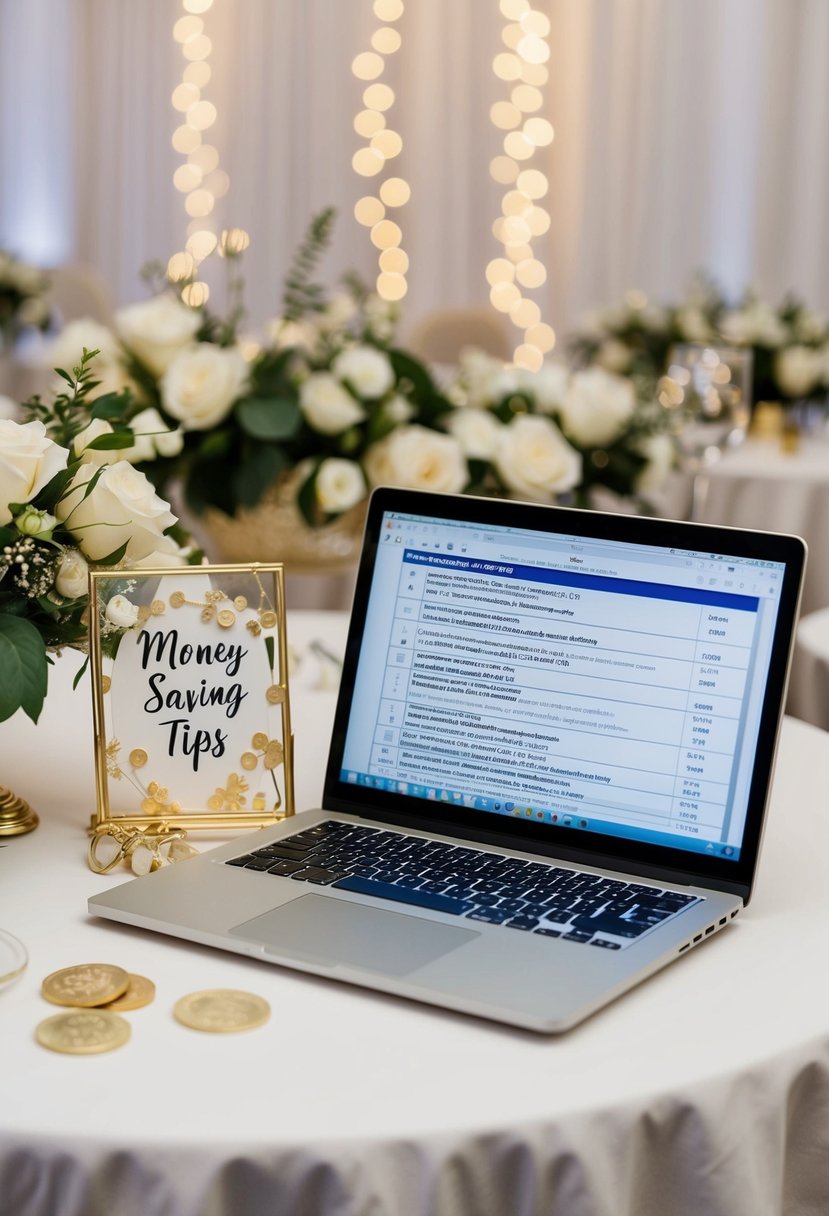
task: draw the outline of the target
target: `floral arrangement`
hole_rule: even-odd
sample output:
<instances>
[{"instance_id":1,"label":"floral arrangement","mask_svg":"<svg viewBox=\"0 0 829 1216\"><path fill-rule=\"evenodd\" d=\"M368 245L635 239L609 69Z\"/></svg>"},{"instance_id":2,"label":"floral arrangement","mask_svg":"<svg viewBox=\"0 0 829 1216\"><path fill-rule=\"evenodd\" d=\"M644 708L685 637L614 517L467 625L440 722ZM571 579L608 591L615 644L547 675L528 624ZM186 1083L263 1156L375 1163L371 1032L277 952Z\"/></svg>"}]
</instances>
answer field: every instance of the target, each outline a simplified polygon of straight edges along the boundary
<instances>
[{"instance_id":1,"label":"floral arrangement","mask_svg":"<svg viewBox=\"0 0 829 1216\"><path fill-rule=\"evenodd\" d=\"M139 466L163 493L173 478L180 480L188 506L198 514L210 506L232 517L240 508L255 507L278 480L289 478L301 516L312 526L327 524L361 503L374 485L387 484L441 491L516 496L551 502L562 496L588 506L598 485L624 496L641 496L670 457L667 439L653 447L661 419L638 402L632 381L597 367L572 373L553 363L535 375L510 368L472 351L453 384L439 384L425 364L394 343L398 309L367 291L352 275L330 296L312 280L312 271L329 235L333 211L315 216L287 277L280 315L269 323L262 343L246 341L238 333L241 316L238 263L246 241L238 229L224 233L217 249L230 266L233 307L224 321L193 303L192 277L169 281L151 298L118 311L113 333L90 322L75 322L62 333L51 353L69 359L82 342L100 347L99 391L115 395L112 408L96 416L96 436L130 433L129 442L140 447Z\"/></svg>"},{"instance_id":2,"label":"floral arrangement","mask_svg":"<svg viewBox=\"0 0 829 1216\"><path fill-rule=\"evenodd\" d=\"M20 260L7 251L0 250L0 350L12 346L21 332L28 328L46 330L51 318L51 311L47 300L48 278L42 271Z\"/></svg>"},{"instance_id":3,"label":"floral arrangement","mask_svg":"<svg viewBox=\"0 0 829 1216\"><path fill-rule=\"evenodd\" d=\"M616 373L632 376L646 392L666 369L668 351L675 343L711 343L751 348L753 355L753 400L790 403L824 398L829 390L829 320L806 307L802 302L790 296L776 307L749 292L736 304L730 304L712 283L702 278L694 282L684 301L664 306L650 302L642 291L629 291L620 304L591 314L571 340L571 350L581 363L596 363Z\"/></svg>"},{"instance_id":4,"label":"floral arrangement","mask_svg":"<svg viewBox=\"0 0 829 1216\"><path fill-rule=\"evenodd\" d=\"M65 646L86 650L88 630L88 568L180 565L201 559L169 508L134 464L147 440L127 429L117 433L101 426L106 414L123 408L116 394L90 399L98 386L91 369L95 352L85 351L73 372L59 371L66 387L48 404L35 397L23 407L27 421L0 419L0 722L20 708L36 722L46 695L49 653ZM138 609L122 594L113 594L104 607L103 631L113 643L138 620Z\"/></svg>"}]
</instances>

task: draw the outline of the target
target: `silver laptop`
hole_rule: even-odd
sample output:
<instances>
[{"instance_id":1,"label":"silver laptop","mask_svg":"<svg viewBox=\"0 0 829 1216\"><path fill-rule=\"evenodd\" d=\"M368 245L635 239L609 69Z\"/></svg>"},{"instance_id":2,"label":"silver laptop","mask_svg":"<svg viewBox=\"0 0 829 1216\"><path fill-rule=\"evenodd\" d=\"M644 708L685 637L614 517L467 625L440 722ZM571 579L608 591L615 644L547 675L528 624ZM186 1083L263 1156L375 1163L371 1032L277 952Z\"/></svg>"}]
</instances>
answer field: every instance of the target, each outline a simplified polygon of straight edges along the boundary
<instances>
[{"instance_id":1,"label":"silver laptop","mask_svg":"<svg viewBox=\"0 0 829 1216\"><path fill-rule=\"evenodd\" d=\"M794 537L654 519L382 488L370 504L321 807L90 898L91 913L301 970L543 1032L561 1032L728 925L749 901L760 847L805 559L805 545Z\"/></svg>"}]
</instances>

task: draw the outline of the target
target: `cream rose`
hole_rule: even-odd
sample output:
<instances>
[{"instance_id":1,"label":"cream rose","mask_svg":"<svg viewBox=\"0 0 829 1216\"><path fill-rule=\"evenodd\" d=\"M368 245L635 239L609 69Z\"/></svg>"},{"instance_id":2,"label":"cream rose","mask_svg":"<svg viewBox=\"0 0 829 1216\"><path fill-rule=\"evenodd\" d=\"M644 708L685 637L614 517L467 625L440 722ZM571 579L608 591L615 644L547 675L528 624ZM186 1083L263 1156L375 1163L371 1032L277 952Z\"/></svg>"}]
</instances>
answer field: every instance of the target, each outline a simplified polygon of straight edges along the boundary
<instances>
[{"instance_id":1,"label":"cream rose","mask_svg":"<svg viewBox=\"0 0 829 1216\"><path fill-rule=\"evenodd\" d=\"M631 380L613 375L601 368L594 367L574 374L561 406L562 428L569 439L585 447L603 446L617 439L633 415L635 408L635 394Z\"/></svg>"},{"instance_id":2,"label":"cream rose","mask_svg":"<svg viewBox=\"0 0 829 1216\"><path fill-rule=\"evenodd\" d=\"M82 464L70 484L68 492L55 508L55 514L76 539L84 555L92 561L99 561L126 543L125 557L128 561L142 558L155 551L172 552L178 548L175 542L162 533L177 521L167 503L158 496L147 478L125 460L104 467L91 491L85 496L88 483L99 472L93 465Z\"/></svg>"},{"instance_id":3,"label":"cream rose","mask_svg":"<svg viewBox=\"0 0 829 1216\"><path fill-rule=\"evenodd\" d=\"M227 415L233 404L241 395L248 376L247 364L239 350L234 347L224 348L208 343L200 343L179 351L160 380L160 388L162 403L167 412L180 421L185 431L211 429Z\"/></svg>"},{"instance_id":4,"label":"cream rose","mask_svg":"<svg viewBox=\"0 0 829 1216\"><path fill-rule=\"evenodd\" d=\"M172 293L166 292L151 299L128 306L118 311L115 317L116 331L128 348L157 376L163 375L179 351L193 341L201 323L200 313L184 304Z\"/></svg>"},{"instance_id":5,"label":"cream rose","mask_svg":"<svg viewBox=\"0 0 829 1216\"><path fill-rule=\"evenodd\" d=\"M57 445L47 436L44 424L39 421L19 423L9 419L0 419L0 526L9 523L12 517L9 503L29 503L60 470L67 467L69 451Z\"/></svg>"},{"instance_id":6,"label":"cream rose","mask_svg":"<svg viewBox=\"0 0 829 1216\"><path fill-rule=\"evenodd\" d=\"M486 410L469 407L461 407L450 415L447 422L447 430L456 439L467 458L483 460L491 460L496 453L504 427Z\"/></svg>"},{"instance_id":7,"label":"cream rose","mask_svg":"<svg viewBox=\"0 0 829 1216\"><path fill-rule=\"evenodd\" d=\"M415 425L398 429L368 449L364 458L364 466L371 485L389 484L403 487L453 493L460 492L469 479L468 469L459 443L452 437Z\"/></svg>"},{"instance_id":8,"label":"cream rose","mask_svg":"<svg viewBox=\"0 0 829 1216\"><path fill-rule=\"evenodd\" d=\"M99 352L91 366L95 374L93 378L98 379L103 367L110 368L120 363L120 350L118 341L114 333L100 322L86 316L69 322L52 341L45 346L43 359L50 368L59 367L69 370L79 364L84 349L95 350Z\"/></svg>"},{"instance_id":9,"label":"cream rose","mask_svg":"<svg viewBox=\"0 0 829 1216\"><path fill-rule=\"evenodd\" d=\"M559 430L551 420L541 415L517 415L502 431L502 442L494 463L499 474L509 489L524 498L534 501L549 502L557 495L573 488L580 481L582 466L581 457L566 441Z\"/></svg>"},{"instance_id":10,"label":"cream rose","mask_svg":"<svg viewBox=\"0 0 829 1216\"><path fill-rule=\"evenodd\" d=\"M543 364L537 373L518 369L516 386L519 392L523 392L532 397L540 411L550 413L556 410L561 405L567 390L570 376L569 369L563 364L552 360Z\"/></svg>"},{"instance_id":11,"label":"cream rose","mask_svg":"<svg viewBox=\"0 0 829 1216\"><path fill-rule=\"evenodd\" d=\"M323 434L338 434L364 419L365 411L336 377L325 371L310 374L300 387L299 398L302 412L311 428Z\"/></svg>"},{"instance_id":12,"label":"cream rose","mask_svg":"<svg viewBox=\"0 0 829 1216\"><path fill-rule=\"evenodd\" d=\"M59 595L67 599L76 599L86 594L88 589L88 564L85 558L76 550L66 550L59 561L55 578L55 588Z\"/></svg>"},{"instance_id":13,"label":"cream rose","mask_svg":"<svg viewBox=\"0 0 829 1216\"><path fill-rule=\"evenodd\" d=\"M181 452L184 441L181 427L171 431L155 407L148 407L132 418L129 424L135 436L135 441L132 447L121 450L121 457L132 463L154 460L156 456L173 457Z\"/></svg>"},{"instance_id":14,"label":"cream rose","mask_svg":"<svg viewBox=\"0 0 829 1216\"><path fill-rule=\"evenodd\" d=\"M774 362L776 378L785 395L795 398L808 396L821 380L823 369L823 356L819 350L801 345L794 345L779 351Z\"/></svg>"},{"instance_id":15,"label":"cream rose","mask_svg":"<svg viewBox=\"0 0 829 1216\"><path fill-rule=\"evenodd\" d=\"M315 483L317 500L322 510L329 514L338 514L352 507L366 495L366 485L364 476L358 464L350 460L339 458L328 458L320 464Z\"/></svg>"},{"instance_id":16,"label":"cream rose","mask_svg":"<svg viewBox=\"0 0 829 1216\"><path fill-rule=\"evenodd\" d=\"M361 397L375 399L382 396L394 385L394 371L387 355L373 347L361 345L347 348L338 354L332 365L333 374L346 383Z\"/></svg>"},{"instance_id":17,"label":"cream rose","mask_svg":"<svg viewBox=\"0 0 829 1216\"><path fill-rule=\"evenodd\" d=\"M125 628L130 628L138 622L139 614L139 608L122 594L115 594L107 603L105 610L105 617L108 622L118 627Z\"/></svg>"},{"instance_id":18,"label":"cream rose","mask_svg":"<svg viewBox=\"0 0 829 1216\"><path fill-rule=\"evenodd\" d=\"M90 449L89 444L100 436L114 433L111 424L102 419L94 419L75 436L72 442L72 452L74 458L96 466L113 463L123 458L122 451L117 449Z\"/></svg>"}]
</instances>

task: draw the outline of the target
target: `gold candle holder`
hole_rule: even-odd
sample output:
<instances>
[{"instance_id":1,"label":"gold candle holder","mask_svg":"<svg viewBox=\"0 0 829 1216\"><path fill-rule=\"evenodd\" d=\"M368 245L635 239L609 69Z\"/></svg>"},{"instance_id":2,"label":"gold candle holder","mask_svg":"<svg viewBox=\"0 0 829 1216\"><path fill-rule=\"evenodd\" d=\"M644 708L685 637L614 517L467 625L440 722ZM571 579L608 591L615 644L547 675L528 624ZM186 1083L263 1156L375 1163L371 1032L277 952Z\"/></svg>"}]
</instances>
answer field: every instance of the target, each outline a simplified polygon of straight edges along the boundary
<instances>
[{"instance_id":1,"label":"gold candle holder","mask_svg":"<svg viewBox=\"0 0 829 1216\"><path fill-rule=\"evenodd\" d=\"M39 823L38 817L27 802L6 787L0 785L0 836L11 836L24 834L34 829Z\"/></svg>"}]
</instances>

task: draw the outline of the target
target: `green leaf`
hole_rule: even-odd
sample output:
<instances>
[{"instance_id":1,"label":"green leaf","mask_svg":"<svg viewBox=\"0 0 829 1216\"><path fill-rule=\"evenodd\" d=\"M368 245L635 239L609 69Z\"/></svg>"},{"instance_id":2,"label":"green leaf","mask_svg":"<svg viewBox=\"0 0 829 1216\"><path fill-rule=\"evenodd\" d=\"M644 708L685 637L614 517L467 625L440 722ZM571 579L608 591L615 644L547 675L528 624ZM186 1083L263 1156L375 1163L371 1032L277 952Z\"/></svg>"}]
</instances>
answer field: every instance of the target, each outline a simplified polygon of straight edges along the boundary
<instances>
[{"instance_id":1,"label":"green leaf","mask_svg":"<svg viewBox=\"0 0 829 1216\"><path fill-rule=\"evenodd\" d=\"M104 434L97 437L85 446L88 450L113 450L131 448L135 443L135 435L131 430L125 431L116 431L110 434Z\"/></svg>"},{"instance_id":2,"label":"green leaf","mask_svg":"<svg viewBox=\"0 0 829 1216\"><path fill-rule=\"evenodd\" d=\"M121 418L131 403L131 394L128 390L121 392L110 392L99 397L90 405L90 418L95 419L113 420Z\"/></svg>"},{"instance_id":3,"label":"green leaf","mask_svg":"<svg viewBox=\"0 0 829 1216\"><path fill-rule=\"evenodd\" d=\"M233 434L229 428L206 433L199 445L196 454L198 460L212 460L223 455L229 451L233 440Z\"/></svg>"},{"instance_id":4,"label":"green leaf","mask_svg":"<svg viewBox=\"0 0 829 1216\"><path fill-rule=\"evenodd\" d=\"M289 398L247 398L237 403L235 411L240 427L252 438L266 440L278 440L292 437L300 427L302 417L297 402Z\"/></svg>"},{"instance_id":5,"label":"green leaf","mask_svg":"<svg viewBox=\"0 0 829 1216\"><path fill-rule=\"evenodd\" d=\"M437 395L437 389L429 372L424 365L404 352L398 349L393 349L388 352L397 380L409 380L413 387L416 398L428 398Z\"/></svg>"},{"instance_id":6,"label":"green leaf","mask_svg":"<svg viewBox=\"0 0 829 1216\"><path fill-rule=\"evenodd\" d=\"M0 615L0 721L5 721L21 708L35 724L41 711L47 688L48 670L44 643L37 629L29 621L9 615Z\"/></svg>"},{"instance_id":7,"label":"green leaf","mask_svg":"<svg viewBox=\"0 0 829 1216\"><path fill-rule=\"evenodd\" d=\"M309 477L304 482L297 493L297 506L302 516L311 527L318 527L324 520L319 507L316 492L316 480L320 465L316 465Z\"/></svg>"},{"instance_id":8,"label":"green leaf","mask_svg":"<svg viewBox=\"0 0 829 1216\"><path fill-rule=\"evenodd\" d=\"M113 566L119 563L125 556L128 542L124 542L123 544L104 557L96 560L96 565L109 566Z\"/></svg>"},{"instance_id":9,"label":"green leaf","mask_svg":"<svg viewBox=\"0 0 829 1216\"><path fill-rule=\"evenodd\" d=\"M233 487L236 499L240 506L251 507L257 505L266 491L288 464L288 460L281 448L271 444L262 443L255 445L251 444L249 449L240 465L235 471L233 477Z\"/></svg>"},{"instance_id":10,"label":"green leaf","mask_svg":"<svg viewBox=\"0 0 829 1216\"><path fill-rule=\"evenodd\" d=\"M74 388L75 382L73 378L68 372L61 368L54 368L55 372L67 382L70 386Z\"/></svg>"}]
</instances>

